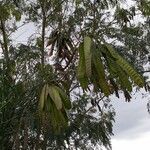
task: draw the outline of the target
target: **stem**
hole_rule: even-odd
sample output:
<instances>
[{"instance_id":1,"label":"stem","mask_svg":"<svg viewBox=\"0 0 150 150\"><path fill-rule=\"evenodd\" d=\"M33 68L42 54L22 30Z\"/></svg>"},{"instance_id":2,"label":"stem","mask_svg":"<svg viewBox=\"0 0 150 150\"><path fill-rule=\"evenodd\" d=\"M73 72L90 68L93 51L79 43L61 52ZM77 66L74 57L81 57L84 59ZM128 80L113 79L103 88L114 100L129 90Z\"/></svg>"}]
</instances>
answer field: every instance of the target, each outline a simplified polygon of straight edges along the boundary
<instances>
[{"instance_id":1,"label":"stem","mask_svg":"<svg viewBox=\"0 0 150 150\"><path fill-rule=\"evenodd\" d=\"M6 63L7 70L8 72L10 67L9 64L9 60L8 47L8 42L6 30L5 25L5 23L2 19L0 23L1 23L1 28L3 40L3 43L2 48L4 56Z\"/></svg>"},{"instance_id":2,"label":"stem","mask_svg":"<svg viewBox=\"0 0 150 150\"><path fill-rule=\"evenodd\" d=\"M144 70L146 71L141 71L141 73L145 73L150 72L150 70Z\"/></svg>"},{"instance_id":3,"label":"stem","mask_svg":"<svg viewBox=\"0 0 150 150\"><path fill-rule=\"evenodd\" d=\"M45 1L43 1L42 3L41 1L42 15L42 38L41 51L41 63L43 67L44 65L44 61L45 63L44 59L45 61L44 55L45 41L45 34L46 20L45 7Z\"/></svg>"},{"instance_id":4,"label":"stem","mask_svg":"<svg viewBox=\"0 0 150 150\"><path fill-rule=\"evenodd\" d=\"M26 150L28 147L28 122L26 116L23 121L24 121L24 134L23 145L23 149Z\"/></svg>"}]
</instances>

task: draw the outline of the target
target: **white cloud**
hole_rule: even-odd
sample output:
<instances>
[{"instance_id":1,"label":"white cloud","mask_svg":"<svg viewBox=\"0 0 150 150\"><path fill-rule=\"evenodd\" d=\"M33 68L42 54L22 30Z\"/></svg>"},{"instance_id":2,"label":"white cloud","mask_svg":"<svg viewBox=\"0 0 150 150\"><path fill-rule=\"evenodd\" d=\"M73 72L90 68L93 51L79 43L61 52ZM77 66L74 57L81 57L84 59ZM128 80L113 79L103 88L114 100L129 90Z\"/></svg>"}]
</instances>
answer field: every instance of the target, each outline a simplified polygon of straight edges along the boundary
<instances>
[{"instance_id":1,"label":"white cloud","mask_svg":"<svg viewBox=\"0 0 150 150\"><path fill-rule=\"evenodd\" d=\"M112 150L149 150L150 148L150 132L148 132L146 133L141 135L141 136L134 139L125 140L113 139L112 142Z\"/></svg>"},{"instance_id":2,"label":"white cloud","mask_svg":"<svg viewBox=\"0 0 150 150\"><path fill-rule=\"evenodd\" d=\"M112 150L150 150L150 114L148 114L147 110L146 105L150 97L149 93L145 93L144 90L138 92L134 95L132 95L133 97L130 103L128 103L124 102L124 98L121 98L118 100L114 98L113 99L114 106L116 111L116 121L114 125L114 137L112 137Z\"/></svg>"},{"instance_id":3,"label":"white cloud","mask_svg":"<svg viewBox=\"0 0 150 150\"><path fill-rule=\"evenodd\" d=\"M135 137L140 134L148 131L149 130L150 120L150 116L147 111L147 104L149 97L148 93L146 93L144 91L138 92L134 95L132 95L133 97L131 101L132 102L127 103L121 95L121 97L120 99L116 99L115 97L112 98L113 104L114 107L116 112L116 116L115 118L116 122L114 124L114 130L115 138L121 138L123 139L133 137L131 138ZM144 93L145 96L144 97L142 93Z\"/></svg>"}]
</instances>

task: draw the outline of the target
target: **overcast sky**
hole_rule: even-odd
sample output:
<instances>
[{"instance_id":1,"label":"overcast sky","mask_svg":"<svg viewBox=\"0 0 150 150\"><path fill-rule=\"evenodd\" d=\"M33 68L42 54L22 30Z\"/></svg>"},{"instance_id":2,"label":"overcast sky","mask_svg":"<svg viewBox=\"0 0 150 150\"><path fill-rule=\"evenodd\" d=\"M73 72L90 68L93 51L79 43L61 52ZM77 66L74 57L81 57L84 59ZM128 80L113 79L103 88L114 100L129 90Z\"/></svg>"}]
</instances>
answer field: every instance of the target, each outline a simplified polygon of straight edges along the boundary
<instances>
[{"instance_id":1,"label":"overcast sky","mask_svg":"<svg viewBox=\"0 0 150 150\"><path fill-rule=\"evenodd\" d=\"M133 97L131 102L130 103L126 103L124 99L125 98L116 99L118 98L112 97L113 105L116 111L116 117L115 119L116 121L114 125L114 137L112 137L112 144L113 150L150 150L150 144L149 146L150 140L150 115L147 111L147 103L149 99L150 101L150 97L149 93L145 93L144 90L143 90L136 92L136 94L133 93Z\"/></svg>"}]
</instances>

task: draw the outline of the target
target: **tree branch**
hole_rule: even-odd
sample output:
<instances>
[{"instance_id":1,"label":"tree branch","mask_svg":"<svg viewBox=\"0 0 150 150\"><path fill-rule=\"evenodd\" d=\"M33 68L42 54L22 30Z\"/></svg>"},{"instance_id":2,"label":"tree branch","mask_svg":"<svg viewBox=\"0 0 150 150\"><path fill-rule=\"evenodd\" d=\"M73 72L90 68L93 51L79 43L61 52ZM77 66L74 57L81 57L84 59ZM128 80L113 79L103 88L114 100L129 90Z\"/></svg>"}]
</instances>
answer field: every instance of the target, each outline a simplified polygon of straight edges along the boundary
<instances>
[{"instance_id":1,"label":"tree branch","mask_svg":"<svg viewBox=\"0 0 150 150\"><path fill-rule=\"evenodd\" d=\"M150 72L150 70L145 70L147 71L141 71L141 73L145 73Z\"/></svg>"},{"instance_id":2,"label":"tree branch","mask_svg":"<svg viewBox=\"0 0 150 150\"><path fill-rule=\"evenodd\" d=\"M2 19L0 22L1 24L1 28L3 40L2 47L3 52L5 61L6 61L6 65L8 71L10 67L9 64L9 59L8 46L8 41L6 32L5 23Z\"/></svg>"},{"instance_id":3,"label":"tree branch","mask_svg":"<svg viewBox=\"0 0 150 150\"><path fill-rule=\"evenodd\" d=\"M41 51L41 62L42 66L44 66L45 60L44 55L45 41L45 34L46 20L45 7L45 0L40 3L42 11L42 38Z\"/></svg>"}]
</instances>

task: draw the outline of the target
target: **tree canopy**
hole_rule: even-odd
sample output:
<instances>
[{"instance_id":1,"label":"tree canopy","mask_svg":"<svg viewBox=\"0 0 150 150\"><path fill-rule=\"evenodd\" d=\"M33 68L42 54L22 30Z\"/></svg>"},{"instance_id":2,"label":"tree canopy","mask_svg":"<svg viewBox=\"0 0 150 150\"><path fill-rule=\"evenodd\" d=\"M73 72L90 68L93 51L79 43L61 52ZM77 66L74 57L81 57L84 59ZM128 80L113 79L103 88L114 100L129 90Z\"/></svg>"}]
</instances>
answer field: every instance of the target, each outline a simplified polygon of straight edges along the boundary
<instances>
[{"instance_id":1,"label":"tree canopy","mask_svg":"<svg viewBox=\"0 0 150 150\"><path fill-rule=\"evenodd\" d=\"M100 148L104 146L107 149L111 149L111 144L110 140L113 133L113 125L115 112L111 103L110 96L114 94L119 98L122 92L127 102L131 101L131 93L134 87L150 89L145 77L143 76L144 70L143 65L149 62L150 36L150 4L149 0L137 1L132 0L133 5L127 8L128 2L121 0L89 0L85 1L77 0L4 0L0 2L0 106L0 143L1 149L60 149L92 149L96 146ZM33 34L29 37L27 42L14 42L13 35L17 33L23 26L33 23ZM137 21L136 18L142 18Z\"/></svg>"}]
</instances>

